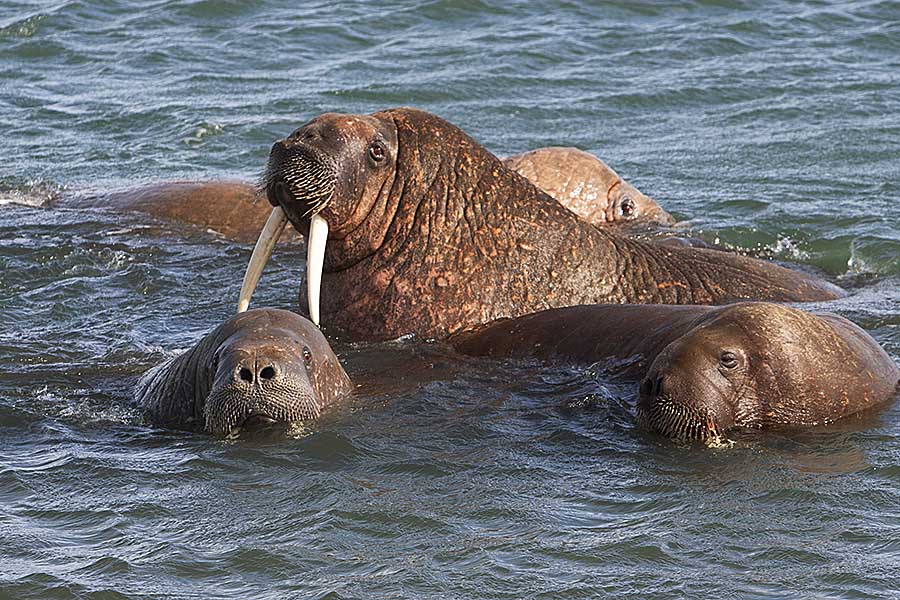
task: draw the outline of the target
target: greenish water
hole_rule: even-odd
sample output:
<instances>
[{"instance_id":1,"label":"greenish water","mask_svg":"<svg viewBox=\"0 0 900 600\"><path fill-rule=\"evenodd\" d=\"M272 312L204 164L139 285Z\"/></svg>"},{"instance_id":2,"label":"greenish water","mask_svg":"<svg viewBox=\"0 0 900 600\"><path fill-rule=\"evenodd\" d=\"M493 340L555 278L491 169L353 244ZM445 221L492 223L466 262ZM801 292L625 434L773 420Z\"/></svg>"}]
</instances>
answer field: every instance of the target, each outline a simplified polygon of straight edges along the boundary
<instances>
[{"instance_id":1,"label":"greenish water","mask_svg":"<svg viewBox=\"0 0 900 600\"><path fill-rule=\"evenodd\" d=\"M652 437L633 425L634 388L613 385L586 371L458 359L433 346L408 342L335 346L360 391L353 411L298 438L227 441L148 427L128 401L136 377L231 314L250 248L208 234L134 215L38 206L44 199L176 178L256 178L273 141L322 111L370 112L395 105L414 105L452 120L499 155L547 145L574 145L596 153L685 222L692 234L822 271L852 293L826 307L858 322L900 360L900 2L668 1L649 3L501 3L453 0L340 4L222 0L176 1L0 2L0 122L3 126L0 206L0 598L895 598L900 590L900 405L872 417L805 433L737 434L732 448L682 447ZM279 251L254 304L292 308L302 267L302 249Z\"/></svg>"}]
</instances>

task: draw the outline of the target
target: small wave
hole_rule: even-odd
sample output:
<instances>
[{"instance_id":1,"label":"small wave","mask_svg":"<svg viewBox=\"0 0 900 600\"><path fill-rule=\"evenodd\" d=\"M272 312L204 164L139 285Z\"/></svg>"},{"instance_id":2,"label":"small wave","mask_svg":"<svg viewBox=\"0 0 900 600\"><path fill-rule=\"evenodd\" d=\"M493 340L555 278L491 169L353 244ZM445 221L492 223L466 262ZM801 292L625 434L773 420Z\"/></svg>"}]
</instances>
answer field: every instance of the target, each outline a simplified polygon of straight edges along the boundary
<instances>
[{"instance_id":1,"label":"small wave","mask_svg":"<svg viewBox=\"0 0 900 600\"><path fill-rule=\"evenodd\" d=\"M39 25L49 15L42 13L38 13L22 19L15 20L6 24L0 25L0 38L12 37L19 38L27 38L31 37L38 31Z\"/></svg>"},{"instance_id":2,"label":"small wave","mask_svg":"<svg viewBox=\"0 0 900 600\"><path fill-rule=\"evenodd\" d=\"M187 145L196 147L202 145L207 137L213 137L219 135L225 131L222 125L215 123L203 121L194 131L193 135L183 138L182 142Z\"/></svg>"},{"instance_id":3,"label":"small wave","mask_svg":"<svg viewBox=\"0 0 900 600\"><path fill-rule=\"evenodd\" d=\"M682 227L683 231L679 232L679 237L687 241L695 239L705 243L714 248L722 249L744 255L761 258L773 259L801 263L806 263L812 261L812 256L808 250L804 249L804 243L796 240L788 235L780 235L773 241L768 243L760 241L741 244L730 239L724 239L718 233L712 232L707 233L701 229L693 229L690 221L686 221ZM733 234L728 237L733 238Z\"/></svg>"},{"instance_id":4,"label":"small wave","mask_svg":"<svg viewBox=\"0 0 900 600\"><path fill-rule=\"evenodd\" d=\"M888 276L900 273L900 244L893 240L888 240L881 238L867 236L854 239L850 245L850 255L847 262L847 271L843 277L856 277L868 275L879 275Z\"/></svg>"},{"instance_id":5,"label":"small wave","mask_svg":"<svg viewBox=\"0 0 900 600\"><path fill-rule=\"evenodd\" d=\"M0 183L0 205L13 204L41 208L46 207L57 202L61 196L64 188L56 183L44 181L29 181L22 185L13 185Z\"/></svg>"},{"instance_id":6,"label":"small wave","mask_svg":"<svg viewBox=\"0 0 900 600\"><path fill-rule=\"evenodd\" d=\"M78 263L66 269L62 273L63 277L83 276L95 276L99 273L115 272L119 271L128 264L134 262L134 257L124 250L105 247L97 249L86 249L76 248L68 257L79 259Z\"/></svg>"},{"instance_id":7,"label":"small wave","mask_svg":"<svg viewBox=\"0 0 900 600\"><path fill-rule=\"evenodd\" d=\"M102 423L132 425L143 423L143 416L137 408L124 401L122 403L98 400L96 390L82 389L71 389L62 393L47 386L42 386L33 390L28 398L16 408L27 412L65 421L79 423Z\"/></svg>"},{"instance_id":8,"label":"small wave","mask_svg":"<svg viewBox=\"0 0 900 600\"><path fill-rule=\"evenodd\" d=\"M801 243L788 236L778 236L774 242L766 243L758 243L748 248L741 247L721 240L719 236L715 236L712 242L713 246L721 246L729 250L754 257L781 260L799 263L809 262L811 257L810 253L801 247Z\"/></svg>"},{"instance_id":9,"label":"small wave","mask_svg":"<svg viewBox=\"0 0 900 600\"><path fill-rule=\"evenodd\" d=\"M775 242L765 246L764 250L771 252L774 256L787 258L791 260L802 261L808 261L810 257L809 253L801 248L797 242L791 238L786 237L779 237Z\"/></svg>"}]
</instances>

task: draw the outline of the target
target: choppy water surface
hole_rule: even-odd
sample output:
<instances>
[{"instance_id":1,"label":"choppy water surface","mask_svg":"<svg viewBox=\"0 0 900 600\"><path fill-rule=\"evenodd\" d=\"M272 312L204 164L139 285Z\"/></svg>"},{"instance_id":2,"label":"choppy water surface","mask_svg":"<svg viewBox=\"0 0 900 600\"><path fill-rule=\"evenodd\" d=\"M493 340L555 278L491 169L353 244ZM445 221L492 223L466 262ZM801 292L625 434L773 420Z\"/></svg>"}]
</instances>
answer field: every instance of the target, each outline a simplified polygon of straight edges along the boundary
<instances>
[{"instance_id":1,"label":"choppy water surface","mask_svg":"<svg viewBox=\"0 0 900 600\"><path fill-rule=\"evenodd\" d=\"M220 440L148 427L127 401L135 376L193 341L232 312L249 248L206 233L137 216L65 208L34 208L45 199L171 178L257 177L272 141L325 110L367 112L397 105L419 106L454 121L500 155L556 143L595 151L704 238L820 269L853 292L829 308L865 326L897 359L900 355L900 4L892 1L810 2L676 1L650 3L498 3L467 0L357 4L160 0L123 2L5 2L0 5L0 114L3 125L0 201L0 597L5 598L890 598L900 593L900 406L868 419L802 434L738 435L730 448L681 447L653 438L632 426L633 391L579 370L459 359L430 344L400 343L336 347L360 389L354 410L295 439ZM254 303L291 308L301 273L302 248L280 250Z\"/></svg>"}]
</instances>

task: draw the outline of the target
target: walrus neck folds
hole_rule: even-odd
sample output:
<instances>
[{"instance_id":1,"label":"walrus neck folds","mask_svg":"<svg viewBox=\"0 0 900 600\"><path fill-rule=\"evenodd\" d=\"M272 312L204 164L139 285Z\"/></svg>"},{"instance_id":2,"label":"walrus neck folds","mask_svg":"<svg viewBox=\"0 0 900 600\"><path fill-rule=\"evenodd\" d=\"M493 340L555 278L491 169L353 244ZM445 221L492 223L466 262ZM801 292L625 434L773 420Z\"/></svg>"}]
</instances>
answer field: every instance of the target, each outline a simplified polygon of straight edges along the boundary
<instances>
[{"instance_id":1,"label":"walrus neck folds","mask_svg":"<svg viewBox=\"0 0 900 600\"><path fill-rule=\"evenodd\" d=\"M385 255L393 260L396 254L407 248L409 236L418 228L427 228L431 236L431 244L453 241L461 252L468 250L477 251L475 239L479 233L491 228L503 228L506 235L513 237L517 228L528 224L513 217L517 215L529 217L542 208L552 210L563 209L557 202L519 174L505 167L500 160L459 129L430 114L407 109L387 110L397 127L399 153L398 166L390 196L400 199L390 219L385 238L388 242ZM439 248L427 248L433 253Z\"/></svg>"}]
</instances>

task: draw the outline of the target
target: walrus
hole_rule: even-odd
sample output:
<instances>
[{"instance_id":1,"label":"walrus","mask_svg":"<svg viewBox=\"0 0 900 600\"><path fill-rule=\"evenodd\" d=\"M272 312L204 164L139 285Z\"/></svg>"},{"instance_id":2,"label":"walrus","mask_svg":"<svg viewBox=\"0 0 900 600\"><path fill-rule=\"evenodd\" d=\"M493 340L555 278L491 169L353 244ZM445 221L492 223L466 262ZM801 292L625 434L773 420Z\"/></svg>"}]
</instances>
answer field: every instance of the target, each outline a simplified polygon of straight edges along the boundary
<instances>
[{"instance_id":1,"label":"walrus","mask_svg":"<svg viewBox=\"0 0 900 600\"><path fill-rule=\"evenodd\" d=\"M134 393L136 401L155 424L173 428L202 431L221 436L283 423L314 419L349 396L352 384L321 331L300 315L285 310L257 309L240 314L218 326L187 351L149 370L136 385Z\"/></svg>"},{"instance_id":2,"label":"walrus","mask_svg":"<svg viewBox=\"0 0 900 600\"><path fill-rule=\"evenodd\" d=\"M455 126L431 114L411 108L396 108L366 116L328 113L315 118L272 147L264 183L273 211L251 257L237 307L244 311L280 231L289 220L308 239L307 294L310 318L318 324L320 287L325 289L324 320L357 339L391 339L407 333L424 338L441 338L470 326L558 306L601 303L723 304L742 300L805 301L833 299L844 293L838 287L813 276L756 259L693 247L664 247L618 235L585 222L503 163Z\"/></svg>"},{"instance_id":3,"label":"walrus","mask_svg":"<svg viewBox=\"0 0 900 600\"><path fill-rule=\"evenodd\" d=\"M546 147L511 156L503 160L504 165L524 176L543 191L586 220L599 226L629 222L638 220L655 222L665 225L674 224L674 219L654 200L639 191L596 156L584 151L569 147Z\"/></svg>"},{"instance_id":4,"label":"walrus","mask_svg":"<svg viewBox=\"0 0 900 600\"><path fill-rule=\"evenodd\" d=\"M67 199L67 205L79 207L110 207L145 213L164 220L192 225L238 242L254 242L272 210L259 186L240 181L166 181L94 195L83 195ZM534 150L503 159L504 164L526 177L573 212L598 226L644 221L669 225L675 221L654 200L641 193L597 157L574 148L549 147Z\"/></svg>"},{"instance_id":5,"label":"walrus","mask_svg":"<svg viewBox=\"0 0 900 600\"><path fill-rule=\"evenodd\" d=\"M553 309L513 319L502 320L450 337L451 345L464 354L502 358L538 358L575 365L601 362L612 377L641 380L637 419L653 432L676 439L716 441L732 428L805 427L826 424L886 404L900 392L900 369L872 337L847 319L833 314L814 314L780 304L753 302L721 306L599 305Z\"/></svg>"},{"instance_id":6,"label":"walrus","mask_svg":"<svg viewBox=\"0 0 900 600\"><path fill-rule=\"evenodd\" d=\"M83 196L67 199L66 205L83 208L98 207L139 212L172 222L190 224L219 234L226 238L239 242L252 243L267 220L271 207L258 187L243 182L225 180L221 181L166 181L95 195Z\"/></svg>"}]
</instances>

